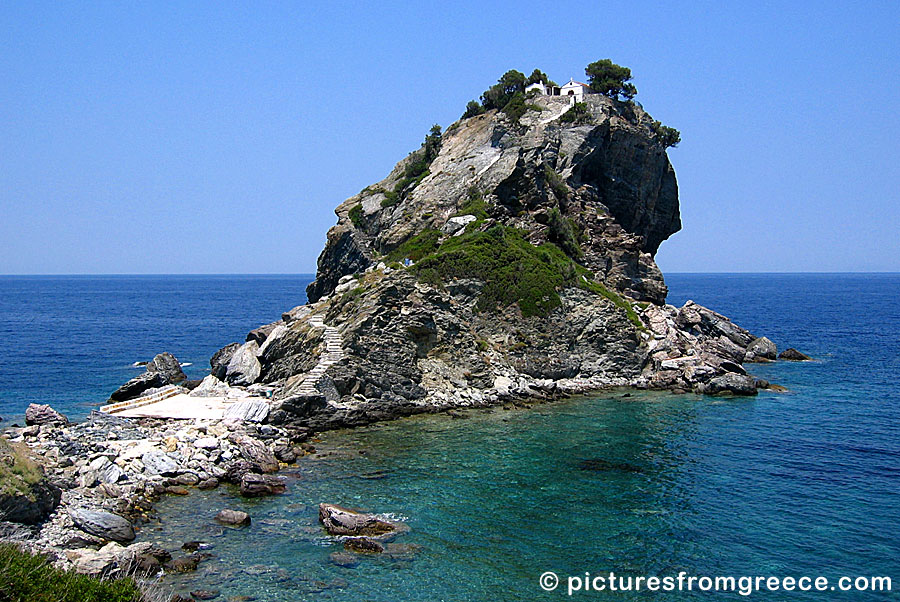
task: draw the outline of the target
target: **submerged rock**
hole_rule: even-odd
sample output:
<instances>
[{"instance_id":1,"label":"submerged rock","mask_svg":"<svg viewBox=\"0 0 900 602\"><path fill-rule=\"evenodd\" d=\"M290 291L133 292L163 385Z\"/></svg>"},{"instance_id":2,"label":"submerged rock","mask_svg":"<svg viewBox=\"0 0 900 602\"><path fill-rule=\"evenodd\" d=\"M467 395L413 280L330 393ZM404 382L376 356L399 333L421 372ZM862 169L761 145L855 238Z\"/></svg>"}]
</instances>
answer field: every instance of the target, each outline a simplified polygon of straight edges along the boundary
<instances>
[{"instance_id":1,"label":"submerged rock","mask_svg":"<svg viewBox=\"0 0 900 602\"><path fill-rule=\"evenodd\" d=\"M258 497L282 494L286 491L286 483L281 479L272 475L264 475L249 473L243 476L240 483L240 495L247 497Z\"/></svg>"},{"instance_id":2,"label":"submerged rock","mask_svg":"<svg viewBox=\"0 0 900 602\"><path fill-rule=\"evenodd\" d=\"M250 515L245 512L228 509L224 509L219 512L215 518L219 522L227 525L238 526L245 526L251 523Z\"/></svg>"},{"instance_id":3,"label":"submerged rock","mask_svg":"<svg viewBox=\"0 0 900 602\"><path fill-rule=\"evenodd\" d=\"M384 546L379 542L367 537L351 537L344 540L344 548L347 550L359 553L383 553L385 550Z\"/></svg>"},{"instance_id":4,"label":"submerged rock","mask_svg":"<svg viewBox=\"0 0 900 602\"><path fill-rule=\"evenodd\" d=\"M331 535L346 536L383 536L397 531L397 526L372 514L358 512L332 504L320 503L319 508L319 519L327 533Z\"/></svg>"}]
</instances>

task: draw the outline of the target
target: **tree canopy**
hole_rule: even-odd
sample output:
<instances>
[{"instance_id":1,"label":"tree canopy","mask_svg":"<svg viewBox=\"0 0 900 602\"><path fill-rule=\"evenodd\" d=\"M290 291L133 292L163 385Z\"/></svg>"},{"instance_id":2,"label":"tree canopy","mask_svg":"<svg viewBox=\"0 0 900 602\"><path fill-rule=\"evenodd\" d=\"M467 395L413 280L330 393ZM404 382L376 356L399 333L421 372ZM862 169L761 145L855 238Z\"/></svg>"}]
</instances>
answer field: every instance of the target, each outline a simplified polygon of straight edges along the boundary
<instances>
[{"instance_id":1,"label":"tree canopy","mask_svg":"<svg viewBox=\"0 0 900 602\"><path fill-rule=\"evenodd\" d=\"M589 81L589 85L594 92L602 94L612 98L618 98L620 95L627 100L632 99L637 93L636 87L628 81L632 80L631 69L615 64L609 59L601 59L590 64L584 69Z\"/></svg>"}]
</instances>

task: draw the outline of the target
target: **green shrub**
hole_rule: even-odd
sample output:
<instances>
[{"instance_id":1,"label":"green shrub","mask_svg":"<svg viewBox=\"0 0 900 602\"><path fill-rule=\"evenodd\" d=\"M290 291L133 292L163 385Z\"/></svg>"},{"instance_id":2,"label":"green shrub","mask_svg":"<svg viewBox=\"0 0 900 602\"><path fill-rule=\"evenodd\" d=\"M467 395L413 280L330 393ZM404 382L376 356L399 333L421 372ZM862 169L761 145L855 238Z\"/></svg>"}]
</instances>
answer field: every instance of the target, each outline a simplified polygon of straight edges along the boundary
<instances>
[{"instance_id":1,"label":"green shrub","mask_svg":"<svg viewBox=\"0 0 900 602\"><path fill-rule=\"evenodd\" d=\"M441 282L445 279L467 277L476 278L486 283L476 304L478 311L491 311L517 302L524 316L545 316L562 303L556 290L566 284L575 285L575 268L567 256L555 245L548 243L536 247L526 240L520 231L514 228L497 225L486 231L469 233L448 239L435 253L420 260L413 269L426 282Z\"/></svg>"},{"instance_id":2,"label":"green shrub","mask_svg":"<svg viewBox=\"0 0 900 602\"><path fill-rule=\"evenodd\" d=\"M577 260L584 256L576 237L576 229L571 219L564 217L558 209L554 207L548 213L548 236L549 240L557 245L570 257Z\"/></svg>"},{"instance_id":3,"label":"green shrub","mask_svg":"<svg viewBox=\"0 0 900 602\"><path fill-rule=\"evenodd\" d=\"M56 569L44 558L21 551L13 545L0 544L0 602L137 602L143 599L142 591L132 579L103 580Z\"/></svg>"},{"instance_id":4,"label":"green shrub","mask_svg":"<svg viewBox=\"0 0 900 602\"><path fill-rule=\"evenodd\" d=\"M385 261L389 263L396 261L401 261L408 258L415 262L437 250L441 232L434 229L426 229L401 244L385 256Z\"/></svg>"},{"instance_id":5,"label":"green shrub","mask_svg":"<svg viewBox=\"0 0 900 602\"><path fill-rule=\"evenodd\" d=\"M548 165L544 164L544 178L556 197L561 200L568 198L569 193L569 189L568 187L560 175Z\"/></svg>"},{"instance_id":6,"label":"green shrub","mask_svg":"<svg viewBox=\"0 0 900 602\"><path fill-rule=\"evenodd\" d=\"M657 141L665 147L676 147L681 140L680 133L677 129L662 124L658 121L654 121L651 127L656 136Z\"/></svg>"},{"instance_id":7,"label":"green shrub","mask_svg":"<svg viewBox=\"0 0 900 602\"><path fill-rule=\"evenodd\" d=\"M468 103L462 117L464 119L480 115L485 113L485 109L478 101L472 100L468 102Z\"/></svg>"},{"instance_id":8,"label":"green shrub","mask_svg":"<svg viewBox=\"0 0 900 602\"><path fill-rule=\"evenodd\" d=\"M487 204L484 199L483 195L477 187L473 186L468 189L468 197L460 209L454 216L455 217L466 215L473 215L480 221L488 218L487 208Z\"/></svg>"},{"instance_id":9,"label":"green shrub","mask_svg":"<svg viewBox=\"0 0 900 602\"><path fill-rule=\"evenodd\" d=\"M385 208L393 206L400 202L400 195L395 191L384 191L385 197L381 202L381 207Z\"/></svg>"},{"instance_id":10,"label":"green shrub","mask_svg":"<svg viewBox=\"0 0 900 602\"><path fill-rule=\"evenodd\" d=\"M364 221L363 208L361 202L350 209L348 213L348 216L354 226L359 229L362 229L364 225Z\"/></svg>"},{"instance_id":11,"label":"green shrub","mask_svg":"<svg viewBox=\"0 0 900 602\"><path fill-rule=\"evenodd\" d=\"M591 116L588 110L586 103L576 103L560 116L560 121L568 123L576 123L580 124L589 122L591 120Z\"/></svg>"}]
</instances>

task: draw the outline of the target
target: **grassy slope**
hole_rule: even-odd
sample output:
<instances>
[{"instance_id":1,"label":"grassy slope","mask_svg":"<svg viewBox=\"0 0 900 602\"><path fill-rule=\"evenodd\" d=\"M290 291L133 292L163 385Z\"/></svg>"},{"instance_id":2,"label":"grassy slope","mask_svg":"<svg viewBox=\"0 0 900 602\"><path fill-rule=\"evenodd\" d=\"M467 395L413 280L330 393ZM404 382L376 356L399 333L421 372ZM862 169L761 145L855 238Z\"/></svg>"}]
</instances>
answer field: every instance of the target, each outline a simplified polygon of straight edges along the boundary
<instances>
[{"instance_id":1,"label":"grassy slope","mask_svg":"<svg viewBox=\"0 0 900 602\"><path fill-rule=\"evenodd\" d=\"M142 600L142 592L132 579L102 580L57 569L51 566L46 559L20 551L14 545L2 544L0 548L0 602L136 602Z\"/></svg>"}]
</instances>

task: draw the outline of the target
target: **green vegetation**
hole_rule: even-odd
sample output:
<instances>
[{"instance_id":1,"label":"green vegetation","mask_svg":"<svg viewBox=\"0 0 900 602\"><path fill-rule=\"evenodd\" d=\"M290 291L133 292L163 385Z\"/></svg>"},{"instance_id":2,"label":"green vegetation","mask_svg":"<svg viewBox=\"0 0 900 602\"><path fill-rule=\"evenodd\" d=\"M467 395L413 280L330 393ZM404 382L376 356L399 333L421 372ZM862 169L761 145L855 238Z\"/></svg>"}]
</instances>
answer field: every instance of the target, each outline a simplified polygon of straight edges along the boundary
<instances>
[{"instance_id":1,"label":"green vegetation","mask_svg":"<svg viewBox=\"0 0 900 602\"><path fill-rule=\"evenodd\" d=\"M508 70L498 81L498 83L491 87L482 94L481 99L481 103L484 110L499 109L504 109L512 100L515 95L522 94L524 99L524 91L526 84L526 78L524 74L516 70Z\"/></svg>"},{"instance_id":2,"label":"green vegetation","mask_svg":"<svg viewBox=\"0 0 900 602\"><path fill-rule=\"evenodd\" d=\"M556 197L561 200L568 198L569 192L569 188L558 173L549 166L545 164L544 167L544 178Z\"/></svg>"},{"instance_id":3,"label":"green vegetation","mask_svg":"<svg viewBox=\"0 0 900 602\"><path fill-rule=\"evenodd\" d=\"M389 263L396 261L401 261L407 258L413 261L418 261L427 255L434 253L438 248L438 241L441 235L440 231L432 229L426 229L415 236L407 240L385 256L385 261Z\"/></svg>"},{"instance_id":4,"label":"green vegetation","mask_svg":"<svg viewBox=\"0 0 900 602\"><path fill-rule=\"evenodd\" d=\"M677 129L662 124L658 121L654 121L651 128L657 136L657 140L665 147L676 147L681 140L680 133Z\"/></svg>"},{"instance_id":5,"label":"green vegetation","mask_svg":"<svg viewBox=\"0 0 900 602\"><path fill-rule=\"evenodd\" d=\"M590 122L591 116L588 110L586 103L575 103L571 108L561 115L560 121L568 123L576 123L580 124Z\"/></svg>"},{"instance_id":6,"label":"green vegetation","mask_svg":"<svg viewBox=\"0 0 900 602\"><path fill-rule=\"evenodd\" d=\"M430 173L428 168L439 153L442 142L441 126L435 124L426 136L421 148L412 153L404 169L403 176L395 185L394 190L385 192L386 198L381 201L381 207L390 207L397 204L408 196Z\"/></svg>"},{"instance_id":7,"label":"green vegetation","mask_svg":"<svg viewBox=\"0 0 900 602\"><path fill-rule=\"evenodd\" d=\"M348 213L348 216L354 226L359 229L363 229L364 223L363 208L361 203L359 203L351 208Z\"/></svg>"},{"instance_id":8,"label":"green vegetation","mask_svg":"<svg viewBox=\"0 0 900 602\"><path fill-rule=\"evenodd\" d=\"M474 232L447 239L435 253L421 260L412 268L423 281L439 284L444 278L474 277L486 282L476 306L481 311L497 310L517 302L524 316L547 316L552 309L562 304L556 289L576 283L576 271L573 263L558 247L549 243L536 247L527 241L518 229L496 225L485 231Z\"/></svg>"},{"instance_id":9,"label":"green vegetation","mask_svg":"<svg viewBox=\"0 0 900 602\"><path fill-rule=\"evenodd\" d=\"M589 79L588 83L593 91L617 99L620 95L630 101L637 93L636 87L628 81L632 79L631 69L615 64L609 59L602 59L588 65L585 69L585 73Z\"/></svg>"},{"instance_id":10,"label":"green vegetation","mask_svg":"<svg viewBox=\"0 0 900 602\"><path fill-rule=\"evenodd\" d=\"M476 186L472 186L467 191L468 195L467 199L455 216L474 215L479 222L489 217L487 210L487 204L480 190Z\"/></svg>"},{"instance_id":11,"label":"green vegetation","mask_svg":"<svg viewBox=\"0 0 900 602\"><path fill-rule=\"evenodd\" d=\"M578 264L558 246L551 242L535 246L526 240L522 231L509 226L495 225L484 231L467 231L463 235L449 238L439 245L441 234L438 230L426 230L402 244L387 256L388 261L410 258L417 262L410 269L422 281L438 286L447 280L455 278L476 278L486 283L476 304L477 311L498 311L516 302L524 316L546 316L562 303L557 291L569 287L578 287L606 298L623 311L636 328L644 331L644 326L628 300L595 281L592 273ZM568 241L577 247L571 223L560 216L561 229L569 231ZM391 267L400 268L395 262Z\"/></svg>"},{"instance_id":12,"label":"green vegetation","mask_svg":"<svg viewBox=\"0 0 900 602\"><path fill-rule=\"evenodd\" d=\"M468 103L462 117L464 119L476 116L485 113L484 107L477 101L471 99Z\"/></svg>"},{"instance_id":13,"label":"green vegetation","mask_svg":"<svg viewBox=\"0 0 900 602\"><path fill-rule=\"evenodd\" d=\"M576 236L576 229L571 219L564 217L558 209L554 207L548 213L548 236L549 240L558 246L571 258L577 260L581 258L583 254Z\"/></svg>"},{"instance_id":14,"label":"green vegetation","mask_svg":"<svg viewBox=\"0 0 900 602\"><path fill-rule=\"evenodd\" d=\"M611 301L617 307L623 310L631 323L639 330L644 331L646 329L638 315L633 308L630 302L629 302L614 291L610 290L602 284L586 276L579 285L580 287L600 295Z\"/></svg>"},{"instance_id":15,"label":"green vegetation","mask_svg":"<svg viewBox=\"0 0 900 602\"><path fill-rule=\"evenodd\" d=\"M45 558L28 554L9 544L0 544L0 602L137 602L143 599L143 594L133 579L102 580L54 568Z\"/></svg>"},{"instance_id":16,"label":"green vegetation","mask_svg":"<svg viewBox=\"0 0 900 602\"><path fill-rule=\"evenodd\" d=\"M43 472L40 466L29 457L27 448L23 445L10 443L4 438L0 437L0 494L5 495L30 494L32 486L38 483L43 478Z\"/></svg>"}]
</instances>

